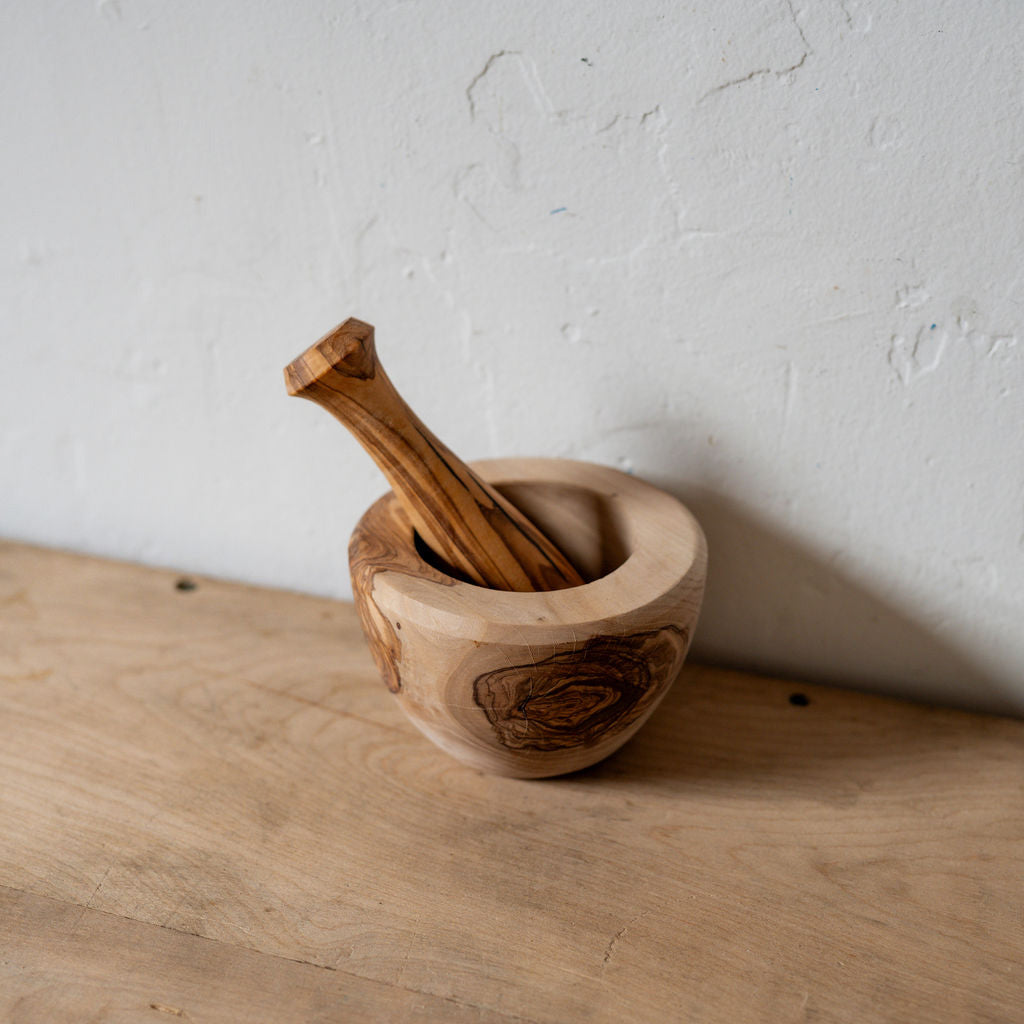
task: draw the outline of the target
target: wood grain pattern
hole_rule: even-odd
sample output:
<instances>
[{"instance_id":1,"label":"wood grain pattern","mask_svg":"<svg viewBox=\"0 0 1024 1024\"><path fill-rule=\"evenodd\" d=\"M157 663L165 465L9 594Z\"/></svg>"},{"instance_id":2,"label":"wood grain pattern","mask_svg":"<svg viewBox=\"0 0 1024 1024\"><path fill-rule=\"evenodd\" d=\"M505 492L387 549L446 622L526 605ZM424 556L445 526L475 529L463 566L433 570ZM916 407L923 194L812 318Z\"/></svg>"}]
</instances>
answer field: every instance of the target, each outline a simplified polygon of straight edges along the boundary
<instances>
[{"instance_id":1,"label":"wood grain pattern","mask_svg":"<svg viewBox=\"0 0 1024 1024\"><path fill-rule=\"evenodd\" d=\"M1024 722L922 707L843 691L688 665L641 733L613 757L579 775L538 783L482 775L444 756L414 730L382 687L351 605L198 579L195 591L176 590L177 574L0 544L0 938L0 1019L15 1024L268 1020L280 1024L335 1020L749 1022L1017 1024L1024 1016Z\"/></svg>"},{"instance_id":2,"label":"wood grain pattern","mask_svg":"<svg viewBox=\"0 0 1024 1024\"><path fill-rule=\"evenodd\" d=\"M372 506L367 519L376 525L371 529L364 520L357 524L349 543L349 566L353 592L361 597L356 606L371 653L389 690L396 695L401 689L401 644L395 627L381 611L373 599L374 580L379 573L396 573L416 576L443 586L453 586L457 582L454 578L436 569L418 556L413 541L414 528L404 507L385 496ZM383 514L386 507L390 514Z\"/></svg>"},{"instance_id":3,"label":"wood grain pattern","mask_svg":"<svg viewBox=\"0 0 1024 1024\"><path fill-rule=\"evenodd\" d=\"M435 996L280 956L272 956L214 941L173 928L149 924L0 886L0 1019L7 1024L139 1024L256 1024L262 1022L402 1021L507 1024L516 1018L461 1003L454 997Z\"/></svg>"},{"instance_id":4,"label":"wood grain pattern","mask_svg":"<svg viewBox=\"0 0 1024 1024\"><path fill-rule=\"evenodd\" d=\"M648 708L658 702L682 665L689 642L688 630L673 625L627 636L593 636L575 648L537 661L496 669L478 676L473 685L474 702L483 710L503 747L516 750L549 751L590 745L629 728Z\"/></svg>"},{"instance_id":5,"label":"wood grain pattern","mask_svg":"<svg viewBox=\"0 0 1024 1024\"><path fill-rule=\"evenodd\" d=\"M678 674L701 609L707 559L704 535L690 513L675 498L627 474L606 467L569 460L521 459L477 463L478 474L500 493L510 487L559 546L571 546L580 565L607 568L587 585L554 593L501 593L455 580L433 567L416 547L412 525L393 493L374 504L357 524L349 549L354 598L372 651L386 683L412 721L443 749L475 768L533 779L580 770L613 752L641 726Z\"/></svg>"},{"instance_id":6,"label":"wood grain pattern","mask_svg":"<svg viewBox=\"0 0 1024 1024\"><path fill-rule=\"evenodd\" d=\"M563 553L508 500L491 488L432 433L401 398L377 358L373 327L352 317L326 335L284 369L288 393L315 401L348 427L381 468L421 537L449 565L480 586L516 591L545 591L581 585L584 580Z\"/></svg>"}]
</instances>

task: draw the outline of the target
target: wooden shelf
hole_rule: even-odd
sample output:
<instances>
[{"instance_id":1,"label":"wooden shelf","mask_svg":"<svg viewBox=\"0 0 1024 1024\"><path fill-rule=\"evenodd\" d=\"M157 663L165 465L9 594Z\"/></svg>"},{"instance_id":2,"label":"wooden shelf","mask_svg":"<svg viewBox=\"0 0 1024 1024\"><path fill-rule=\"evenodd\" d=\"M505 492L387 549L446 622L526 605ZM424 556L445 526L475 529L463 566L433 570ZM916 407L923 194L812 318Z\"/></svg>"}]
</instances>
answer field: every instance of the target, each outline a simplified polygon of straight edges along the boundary
<instances>
[{"instance_id":1,"label":"wooden shelf","mask_svg":"<svg viewBox=\"0 0 1024 1024\"><path fill-rule=\"evenodd\" d=\"M1024 723L690 665L650 722L618 755L585 773L540 783L486 777L449 759L409 726L376 676L351 605L200 579L194 589L178 589L176 574L6 543L0 553L0 1021L65 1021L609 1021L1022 1021L1024 1009Z\"/></svg>"}]
</instances>

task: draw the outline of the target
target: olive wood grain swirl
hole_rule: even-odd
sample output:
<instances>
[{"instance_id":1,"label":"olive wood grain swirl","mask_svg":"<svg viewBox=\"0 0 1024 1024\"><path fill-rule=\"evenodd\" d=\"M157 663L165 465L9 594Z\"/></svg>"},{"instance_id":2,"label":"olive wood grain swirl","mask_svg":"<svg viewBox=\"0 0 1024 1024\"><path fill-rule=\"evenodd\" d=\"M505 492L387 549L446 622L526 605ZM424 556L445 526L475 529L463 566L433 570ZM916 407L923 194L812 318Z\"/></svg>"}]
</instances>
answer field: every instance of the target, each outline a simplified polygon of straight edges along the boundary
<instances>
[{"instance_id":1,"label":"olive wood grain swirl","mask_svg":"<svg viewBox=\"0 0 1024 1024\"><path fill-rule=\"evenodd\" d=\"M376 356L373 326L351 317L284 368L288 393L315 401L349 428L384 473L420 536L448 565L477 585L504 591L546 591L578 586L585 582L562 552L530 521L468 467L431 433L396 391Z\"/></svg>"},{"instance_id":2,"label":"olive wood grain swirl","mask_svg":"<svg viewBox=\"0 0 1024 1024\"><path fill-rule=\"evenodd\" d=\"M554 751L588 747L624 731L659 701L682 665L689 642L688 629L669 624L661 629L633 634L597 636L541 660L496 669L479 676L473 686L474 702L485 712L499 743L512 750Z\"/></svg>"}]
</instances>

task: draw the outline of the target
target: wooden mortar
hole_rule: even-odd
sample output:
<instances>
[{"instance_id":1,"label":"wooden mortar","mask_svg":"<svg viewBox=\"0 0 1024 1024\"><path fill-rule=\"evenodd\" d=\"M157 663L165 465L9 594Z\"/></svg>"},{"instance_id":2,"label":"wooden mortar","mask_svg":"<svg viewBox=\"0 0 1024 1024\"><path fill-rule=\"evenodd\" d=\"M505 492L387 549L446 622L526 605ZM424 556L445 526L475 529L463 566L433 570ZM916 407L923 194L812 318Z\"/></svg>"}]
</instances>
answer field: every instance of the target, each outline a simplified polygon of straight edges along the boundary
<instances>
[{"instance_id":1,"label":"wooden mortar","mask_svg":"<svg viewBox=\"0 0 1024 1024\"><path fill-rule=\"evenodd\" d=\"M601 760L627 741L648 718L680 671L699 614L705 582L706 544L700 525L678 500L653 486L611 468L557 459L501 459L474 463L473 470L539 526L590 582L569 589L528 593L489 589L457 580L437 567L436 556L417 538L411 520L392 491L372 505L355 527L349 550L354 596L370 647L387 684L412 722L440 747L470 766L497 774L532 779L575 771Z\"/></svg>"}]
</instances>

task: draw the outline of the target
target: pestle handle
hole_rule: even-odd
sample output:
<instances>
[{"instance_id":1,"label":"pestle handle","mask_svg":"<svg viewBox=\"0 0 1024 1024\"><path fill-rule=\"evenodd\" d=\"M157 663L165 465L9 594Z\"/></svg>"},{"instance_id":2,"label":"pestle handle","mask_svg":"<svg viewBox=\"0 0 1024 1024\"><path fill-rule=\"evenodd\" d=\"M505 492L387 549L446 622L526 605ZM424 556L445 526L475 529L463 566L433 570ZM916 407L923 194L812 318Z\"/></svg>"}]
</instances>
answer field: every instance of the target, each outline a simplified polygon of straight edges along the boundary
<instances>
[{"instance_id":1,"label":"pestle handle","mask_svg":"<svg viewBox=\"0 0 1024 1024\"><path fill-rule=\"evenodd\" d=\"M470 469L431 433L397 392L375 355L374 327L352 317L318 341L284 369L288 393L315 401L349 428L384 473L421 537L443 560L478 585L501 590L526 591L555 590L582 584L583 579L556 546L508 501Z\"/></svg>"}]
</instances>

